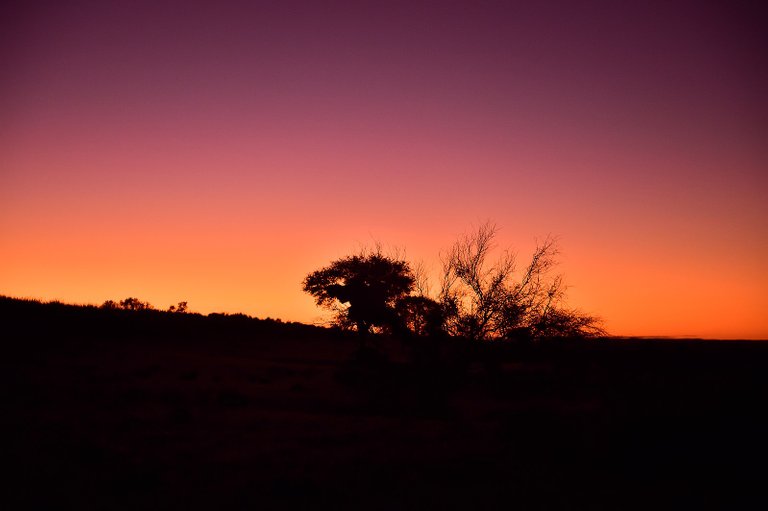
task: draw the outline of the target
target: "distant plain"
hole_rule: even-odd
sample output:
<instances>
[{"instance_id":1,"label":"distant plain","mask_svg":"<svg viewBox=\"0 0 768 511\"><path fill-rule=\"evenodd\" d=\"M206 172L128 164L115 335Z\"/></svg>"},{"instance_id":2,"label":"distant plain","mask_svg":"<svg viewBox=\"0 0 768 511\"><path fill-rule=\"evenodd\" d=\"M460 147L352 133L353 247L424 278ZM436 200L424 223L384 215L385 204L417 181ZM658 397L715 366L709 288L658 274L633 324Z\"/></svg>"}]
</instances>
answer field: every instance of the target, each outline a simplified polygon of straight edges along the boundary
<instances>
[{"instance_id":1,"label":"distant plain","mask_svg":"<svg viewBox=\"0 0 768 511\"><path fill-rule=\"evenodd\" d=\"M768 455L768 423L764 410L768 389L768 342L623 339L470 345L455 340L434 344L375 336L367 350L359 351L355 336L338 330L231 315L172 314L158 311L119 311L1 298L0 315L5 326L2 383L4 458L8 509L300 509L320 507L394 509L759 509Z\"/></svg>"}]
</instances>

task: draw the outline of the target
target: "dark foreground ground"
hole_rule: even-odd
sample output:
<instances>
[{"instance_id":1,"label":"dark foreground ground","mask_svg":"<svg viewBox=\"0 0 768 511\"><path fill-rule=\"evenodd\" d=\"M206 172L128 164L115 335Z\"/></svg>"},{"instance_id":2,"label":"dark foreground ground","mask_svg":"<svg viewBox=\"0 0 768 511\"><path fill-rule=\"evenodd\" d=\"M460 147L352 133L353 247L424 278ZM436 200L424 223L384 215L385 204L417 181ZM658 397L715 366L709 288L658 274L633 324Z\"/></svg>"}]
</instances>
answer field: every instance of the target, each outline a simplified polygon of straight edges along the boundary
<instances>
[{"instance_id":1,"label":"dark foreground ground","mask_svg":"<svg viewBox=\"0 0 768 511\"><path fill-rule=\"evenodd\" d=\"M604 341L539 344L535 346L405 346L397 340L376 340L377 352L356 352L356 339L333 331L243 318L114 312L0 299L0 317L4 325L2 365L2 509L350 509L767 509L765 495L768 458L768 342Z\"/></svg>"}]
</instances>

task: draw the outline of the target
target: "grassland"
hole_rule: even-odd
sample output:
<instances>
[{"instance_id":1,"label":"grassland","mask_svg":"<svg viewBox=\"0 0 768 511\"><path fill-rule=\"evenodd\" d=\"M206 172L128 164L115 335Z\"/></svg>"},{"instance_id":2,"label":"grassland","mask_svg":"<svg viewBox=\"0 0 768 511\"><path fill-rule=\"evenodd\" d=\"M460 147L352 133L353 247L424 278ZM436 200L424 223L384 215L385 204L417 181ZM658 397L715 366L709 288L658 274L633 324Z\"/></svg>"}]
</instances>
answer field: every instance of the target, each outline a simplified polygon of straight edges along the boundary
<instances>
[{"instance_id":1,"label":"grassland","mask_svg":"<svg viewBox=\"0 0 768 511\"><path fill-rule=\"evenodd\" d=\"M331 329L235 316L119 311L0 298L0 317L3 323L2 412L5 509L348 509L761 509L768 446L765 409L768 395L768 343L730 341L614 340L472 345L456 341L373 339L371 349L359 351L355 336Z\"/></svg>"}]
</instances>

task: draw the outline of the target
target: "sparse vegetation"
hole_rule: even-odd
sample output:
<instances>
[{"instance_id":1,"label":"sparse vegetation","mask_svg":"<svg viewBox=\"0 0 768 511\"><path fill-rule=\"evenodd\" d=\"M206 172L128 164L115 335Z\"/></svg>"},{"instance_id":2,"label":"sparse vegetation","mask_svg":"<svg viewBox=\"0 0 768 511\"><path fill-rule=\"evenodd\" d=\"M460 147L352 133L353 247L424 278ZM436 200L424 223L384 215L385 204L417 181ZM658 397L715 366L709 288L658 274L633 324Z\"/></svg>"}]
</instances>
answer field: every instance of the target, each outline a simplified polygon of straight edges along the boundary
<instances>
[{"instance_id":1,"label":"sparse vegetation","mask_svg":"<svg viewBox=\"0 0 768 511\"><path fill-rule=\"evenodd\" d=\"M133 297L129 297L118 302L111 300L105 301L101 306L102 309L111 310L123 310L136 311L155 310L153 306L148 302L141 301L140 299Z\"/></svg>"},{"instance_id":2,"label":"sparse vegetation","mask_svg":"<svg viewBox=\"0 0 768 511\"><path fill-rule=\"evenodd\" d=\"M507 340L528 340L560 338L592 338L606 335L599 318L567 307L564 300L566 287L562 275L552 273L557 265L558 246L555 239L550 236L537 246L529 264L518 275L515 256L508 250L504 250L495 262L490 260L498 228L488 221L473 232L461 237L442 258L442 274L438 296L429 297L429 284L422 272L414 272L410 263L402 259L383 255L380 248L332 262L329 266L311 273L304 280L303 289L314 297L318 305L334 311L336 324L343 327L353 326L363 335L373 328L390 333L424 336L448 335L472 341Z\"/></svg>"},{"instance_id":3,"label":"sparse vegetation","mask_svg":"<svg viewBox=\"0 0 768 511\"><path fill-rule=\"evenodd\" d=\"M451 334L473 340L511 340L565 337L578 338L605 336L605 332L601 327L599 318L564 306L565 286L563 276L552 272L557 266L558 247L556 238L548 237L536 247L528 265L519 274L515 256L507 249L494 261L490 260L498 230L493 223L487 222L472 232L461 237L444 256L442 277L439 300L443 307L446 328Z\"/></svg>"},{"instance_id":4,"label":"sparse vegetation","mask_svg":"<svg viewBox=\"0 0 768 511\"><path fill-rule=\"evenodd\" d=\"M151 303L143 301L134 297L129 297L118 302L112 300L108 300L102 303L101 308L107 310L147 311L153 311L157 310ZM188 313L188 301L181 301L174 305L170 305L166 312L175 313Z\"/></svg>"},{"instance_id":5,"label":"sparse vegetation","mask_svg":"<svg viewBox=\"0 0 768 511\"><path fill-rule=\"evenodd\" d=\"M476 342L452 337L434 346L455 351L424 364L404 356L401 342L378 343L378 350L355 352L356 334L333 329L225 314L172 314L160 310L130 311L0 298L0 316L9 335L3 336L3 424L8 434L3 458L7 468L5 502L11 509L121 509L312 508L324 502L339 508L412 509L428 504L436 508L611 509L686 508L745 509L763 495L762 473L755 470L768 454L763 406L768 384L768 344L755 342L621 340L526 343ZM412 345L430 344L427 336ZM414 309L429 302L413 301Z\"/></svg>"},{"instance_id":6,"label":"sparse vegetation","mask_svg":"<svg viewBox=\"0 0 768 511\"><path fill-rule=\"evenodd\" d=\"M177 313L186 313L187 311L188 305L186 301L182 301L175 305L171 305L168 310L168 312Z\"/></svg>"}]
</instances>

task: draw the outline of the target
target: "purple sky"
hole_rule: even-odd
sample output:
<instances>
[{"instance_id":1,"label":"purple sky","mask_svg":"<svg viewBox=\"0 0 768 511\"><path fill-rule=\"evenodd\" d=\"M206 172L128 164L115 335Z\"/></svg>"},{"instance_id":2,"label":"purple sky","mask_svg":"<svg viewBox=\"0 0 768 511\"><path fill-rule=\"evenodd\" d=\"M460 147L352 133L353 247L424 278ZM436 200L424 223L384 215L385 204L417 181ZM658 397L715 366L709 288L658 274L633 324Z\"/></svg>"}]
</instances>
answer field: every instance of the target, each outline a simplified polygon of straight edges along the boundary
<instances>
[{"instance_id":1,"label":"purple sky","mask_svg":"<svg viewBox=\"0 0 768 511\"><path fill-rule=\"evenodd\" d=\"M462 231L489 217L503 227L501 244L520 247L522 259L536 236L561 235L572 303L604 316L613 333L768 337L768 324L763 309L768 251L768 137L766 16L758 3L718 2L215 2L100 2L5 2L0 29L0 293L93 302L133 295L159 303L185 298L200 311L225 310L311 321L319 314L298 286L304 274L372 239L407 247L411 255L430 261Z\"/></svg>"}]
</instances>

